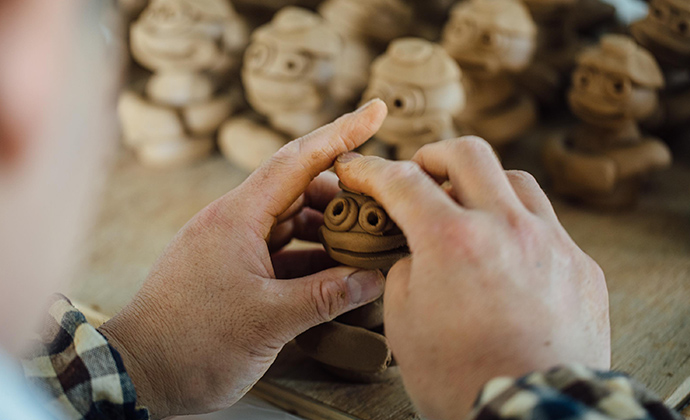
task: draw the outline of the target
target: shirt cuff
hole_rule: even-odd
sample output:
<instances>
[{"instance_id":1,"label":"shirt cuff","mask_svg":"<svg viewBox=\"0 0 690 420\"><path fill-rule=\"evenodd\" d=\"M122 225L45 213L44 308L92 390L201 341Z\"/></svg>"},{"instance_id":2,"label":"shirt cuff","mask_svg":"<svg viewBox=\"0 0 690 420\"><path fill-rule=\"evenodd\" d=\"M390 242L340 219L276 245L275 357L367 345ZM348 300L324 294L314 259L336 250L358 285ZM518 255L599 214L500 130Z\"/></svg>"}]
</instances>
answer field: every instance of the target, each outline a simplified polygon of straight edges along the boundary
<instances>
[{"instance_id":1,"label":"shirt cuff","mask_svg":"<svg viewBox=\"0 0 690 420\"><path fill-rule=\"evenodd\" d=\"M666 406L643 386L622 373L595 371L579 365L573 365L555 368L547 372L532 373L519 379L507 378L497 378L490 381L481 392L469 417L473 420L524 419L561 420L635 419L644 420L683 420L679 414Z\"/></svg>"},{"instance_id":2,"label":"shirt cuff","mask_svg":"<svg viewBox=\"0 0 690 420\"><path fill-rule=\"evenodd\" d=\"M29 354L22 362L24 373L28 380L45 393L50 399L50 407L60 418L75 419L123 420L145 420L149 418L147 409L138 405L134 384L125 369L121 356L117 350L108 343L107 339L88 323L84 315L75 308L66 297L58 295L53 298L40 335L40 340L33 345Z\"/></svg>"}]
</instances>

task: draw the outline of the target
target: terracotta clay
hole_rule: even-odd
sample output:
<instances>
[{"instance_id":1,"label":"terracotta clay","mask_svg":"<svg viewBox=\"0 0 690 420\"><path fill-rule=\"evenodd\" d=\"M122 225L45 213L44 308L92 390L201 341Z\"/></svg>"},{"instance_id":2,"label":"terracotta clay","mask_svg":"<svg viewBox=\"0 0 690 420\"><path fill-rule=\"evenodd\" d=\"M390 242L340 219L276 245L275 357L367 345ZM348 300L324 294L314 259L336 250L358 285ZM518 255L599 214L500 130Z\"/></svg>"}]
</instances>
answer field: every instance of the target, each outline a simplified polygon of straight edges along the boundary
<instances>
[{"instance_id":1,"label":"terracotta clay","mask_svg":"<svg viewBox=\"0 0 690 420\"><path fill-rule=\"evenodd\" d=\"M341 316L335 320L312 329L297 338L297 343L305 353L323 365L326 369L343 378L360 382L373 382L382 381L396 375L397 371L394 367L388 342L383 334L383 299L378 300ZM324 224L318 232L329 255L335 260L344 264L366 269L379 269L386 271L398 260L409 254L405 237L380 206L370 197L346 189L341 185L342 191L330 202L324 213Z\"/></svg>"},{"instance_id":2,"label":"terracotta clay","mask_svg":"<svg viewBox=\"0 0 690 420\"><path fill-rule=\"evenodd\" d=\"M375 137L393 148L398 159L410 159L422 145L445 139L456 137L461 133L454 123L454 116L459 114L465 106L465 92L462 85L460 68L457 64L440 45L418 38L402 38L392 42L385 54L375 60L372 66L371 79L363 97L364 101L379 98L386 102L389 114Z\"/></svg>"},{"instance_id":3,"label":"terracotta clay","mask_svg":"<svg viewBox=\"0 0 690 420\"><path fill-rule=\"evenodd\" d=\"M372 63L376 56L380 55L391 40L406 35L409 31L412 20L412 8L401 0L326 0L319 8L320 13L331 27L340 34L343 40L343 50L338 59L332 93L343 102L358 100L366 87L369 77L369 71Z\"/></svg>"},{"instance_id":4,"label":"terracotta clay","mask_svg":"<svg viewBox=\"0 0 690 420\"><path fill-rule=\"evenodd\" d=\"M642 136L637 122L653 114L657 105L657 90L664 85L663 76L653 56L629 38L621 35L607 35L602 38L599 46L584 51L578 59L578 66L573 75L573 87L569 94L569 103L572 111L582 122L572 134L553 138L548 141L544 153L546 166L553 179L555 189L561 193L597 207L618 208L631 205L636 201L640 184L646 174L670 165L671 159L670 151L659 139Z\"/></svg>"},{"instance_id":5,"label":"terracotta clay","mask_svg":"<svg viewBox=\"0 0 690 420\"><path fill-rule=\"evenodd\" d=\"M240 52L247 39L247 30L242 19L237 15L226 0L152 0L131 27L131 51L135 60L153 73L139 90L134 85L121 95L118 108L125 142L134 149L142 162L157 166L168 166L189 162L208 155L213 148L213 136L219 126L233 110L233 98L230 93L221 93L213 72L228 72L237 65Z\"/></svg>"},{"instance_id":6,"label":"terracotta clay","mask_svg":"<svg viewBox=\"0 0 690 420\"><path fill-rule=\"evenodd\" d=\"M661 106L658 114L654 116L654 125L666 127L673 127L690 125L690 0L652 0L650 4L649 13L645 18L632 24L630 28L632 34L636 41L649 50L656 58L664 71L667 84L660 97Z\"/></svg>"},{"instance_id":7,"label":"terracotta clay","mask_svg":"<svg viewBox=\"0 0 690 420\"><path fill-rule=\"evenodd\" d=\"M527 8L518 0L471 0L459 3L451 12L451 17L443 32L442 45L452 58L456 60L463 71L463 83L467 96L467 107L457 116L459 125L484 138L496 148L515 140L535 124L537 117L536 104L530 96L518 90L512 77L516 73L523 71L529 65L536 46L536 26Z\"/></svg>"},{"instance_id":8,"label":"terracotta clay","mask_svg":"<svg viewBox=\"0 0 690 420\"><path fill-rule=\"evenodd\" d=\"M343 264L368 269L375 269L388 270L395 262L409 253L404 235L389 217L383 208L370 197L343 189L329 204L324 214L324 224L318 232L330 257Z\"/></svg>"},{"instance_id":9,"label":"terracotta clay","mask_svg":"<svg viewBox=\"0 0 690 420\"><path fill-rule=\"evenodd\" d=\"M538 27L537 36L537 50L531 64L520 76L520 84L530 91L542 105L545 105L547 109L561 103L568 80L568 76L572 71L575 65L575 60L581 48L575 28L574 11L578 4L578 0L523 0Z\"/></svg>"},{"instance_id":10,"label":"terracotta clay","mask_svg":"<svg viewBox=\"0 0 690 420\"><path fill-rule=\"evenodd\" d=\"M244 123L241 130L235 130L237 126L232 119L220 130L219 141L223 150L241 148L252 155L251 159L236 160L237 153L225 156L241 166L250 161L260 161L272 155L277 149L262 157L258 156L275 145L276 136L284 137L283 143L306 134L331 121L348 110L348 104L339 101L332 94L336 62L343 47L341 38L319 15L302 8L288 7L279 11L271 22L254 31L244 59L242 78L247 100L254 110L266 118L268 126L274 132L267 136L265 127L255 123L248 137L249 122ZM242 166L250 171L256 167Z\"/></svg>"}]
</instances>

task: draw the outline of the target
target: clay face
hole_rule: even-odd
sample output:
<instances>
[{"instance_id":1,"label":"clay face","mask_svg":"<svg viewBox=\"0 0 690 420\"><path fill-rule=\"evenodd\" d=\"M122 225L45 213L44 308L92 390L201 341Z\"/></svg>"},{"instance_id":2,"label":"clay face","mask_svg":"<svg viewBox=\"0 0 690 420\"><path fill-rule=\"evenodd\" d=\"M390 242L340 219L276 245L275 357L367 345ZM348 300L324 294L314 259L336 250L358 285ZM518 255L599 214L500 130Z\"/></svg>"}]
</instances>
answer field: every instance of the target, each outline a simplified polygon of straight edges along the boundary
<instances>
[{"instance_id":1,"label":"clay face","mask_svg":"<svg viewBox=\"0 0 690 420\"><path fill-rule=\"evenodd\" d=\"M520 71L528 65L535 49L536 27L527 9L518 0L473 0L461 3L453 9L450 20L444 29L442 46L460 65L463 70L478 73L484 72L494 74L504 70Z\"/></svg>"},{"instance_id":2,"label":"clay face","mask_svg":"<svg viewBox=\"0 0 690 420\"><path fill-rule=\"evenodd\" d=\"M404 235L389 217L383 208L371 198L367 196L344 190L337 195L329 204L324 214L325 226L321 227L319 232L323 243L332 259L344 264L369 269L388 269L398 260L409 253Z\"/></svg>"},{"instance_id":3,"label":"clay face","mask_svg":"<svg viewBox=\"0 0 690 420\"><path fill-rule=\"evenodd\" d=\"M644 19L636 23L631 27L631 31L636 40L645 47L651 50L654 55L664 62L673 66L684 67L690 66L690 3L686 0L650 0L649 15Z\"/></svg>"},{"instance_id":4,"label":"clay face","mask_svg":"<svg viewBox=\"0 0 690 420\"><path fill-rule=\"evenodd\" d=\"M399 144L409 142L423 144L441 140L454 132L452 117L465 106L465 94L460 81L460 71L457 65L439 45L416 38L406 38L392 42L386 53L373 63L370 83L363 97L364 101L378 97L385 101L390 112L376 137L389 144Z\"/></svg>"},{"instance_id":5,"label":"clay face","mask_svg":"<svg viewBox=\"0 0 690 420\"><path fill-rule=\"evenodd\" d=\"M318 15L303 9L289 7L282 10L276 15L272 22L256 30L252 36L252 42L246 52L242 75L248 99L254 108L263 113L275 113L288 110L314 110L319 108L325 99L328 85L334 74L334 61L341 47L339 36L328 27Z\"/></svg>"},{"instance_id":6,"label":"clay face","mask_svg":"<svg viewBox=\"0 0 690 420\"><path fill-rule=\"evenodd\" d=\"M212 68L226 53L223 47L224 35L232 32L232 25L239 24L239 19L227 1L221 0L152 0L148 7L143 11L139 19L131 27L131 47L134 58L141 64L153 71L158 71L167 69L197 71Z\"/></svg>"},{"instance_id":7,"label":"clay face","mask_svg":"<svg viewBox=\"0 0 690 420\"><path fill-rule=\"evenodd\" d=\"M615 126L629 120L639 120L650 115L657 105L657 89L663 86L663 77L659 68L651 54L638 46L630 38L614 35L603 37L600 46L585 51L578 59L579 64L573 75L573 87L569 94L569 101L573 113L588 123L601 126Z\"/></svg>"},{"instance_id":8,"label":"clay face","mask_svg":"<svg viewBox=\"0 0 690 420\"><path fill-rule=\"evenodd\" d=\"M324 18L337 27L340 32L358 36L366 40L385 44L396 38L400 37L406 34L412 21L412 9L400 0L328 0L318 9Z\"/></svg>"}]
</instances>

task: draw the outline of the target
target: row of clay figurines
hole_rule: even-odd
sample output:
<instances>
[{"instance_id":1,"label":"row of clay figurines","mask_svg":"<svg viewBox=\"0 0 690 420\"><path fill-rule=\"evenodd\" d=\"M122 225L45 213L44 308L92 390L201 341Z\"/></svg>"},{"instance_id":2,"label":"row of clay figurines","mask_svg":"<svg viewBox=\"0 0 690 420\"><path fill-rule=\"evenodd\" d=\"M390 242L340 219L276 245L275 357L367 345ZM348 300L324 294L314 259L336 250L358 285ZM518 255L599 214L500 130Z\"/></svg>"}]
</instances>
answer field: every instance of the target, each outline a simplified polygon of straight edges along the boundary
<instances>
[{"instance_id":1,"label":"row of clay figurines","mask_svg":"<svg viewBox=\"0 0 690 420\"><path fill-rule=\"evenodd\" d=\"M123 94L119 106L124 138L143 162L156 166L185 163L208 155L214 147L214 133L225 157L251 171L290 139L306 134L351 109L358 99L382 98L389 106L389 115L376 138L393 149L397 158L408 158L424 144L469 133L481 135L497 148L521 136L537 119L535 100L518 89L511 75L526 70L537 47L537 32L532 15L547 23L563 9L545 2L530 12L519 0L468 0L455 6L444 29L441 45L418 38L393 39L407 31L411 21L411 9L397 0L329 0L322 4L319 14L291 6L278 12L272 21L249 34L247 25L226 0L153 0L131 27L131 52L136 61L154 72L151 77ZM627 37L607 34L598 45L581 52L569 97L572 111L584 122L579 131L566 139L552 139L546 147L546 164L560 192L600 205L624 205L635 199L638 181L650 170L670 164L670 153L660 141L641 137L637 122L669 109L661 118L683 120L676 106L657 107L657 92L665 80L653 56ZM662 19L656 11L664 6L668 16L690 15L689 0L655 0L648 18L633 27L636 38L657 54L669 70L686 67L690 54L689 42L678 42L678 37L687 36L682 25ZM266 120L259 122L255 116L231 116L243 99L239 89L218 92L239 69L247 102ZM688 91L674 89L669 101L688 103ZM387 26L362 16L388 16ZM385 54L374 57L389 42ZM527 76L547 74L536 70Z\"/></svg>"}]
</instances>

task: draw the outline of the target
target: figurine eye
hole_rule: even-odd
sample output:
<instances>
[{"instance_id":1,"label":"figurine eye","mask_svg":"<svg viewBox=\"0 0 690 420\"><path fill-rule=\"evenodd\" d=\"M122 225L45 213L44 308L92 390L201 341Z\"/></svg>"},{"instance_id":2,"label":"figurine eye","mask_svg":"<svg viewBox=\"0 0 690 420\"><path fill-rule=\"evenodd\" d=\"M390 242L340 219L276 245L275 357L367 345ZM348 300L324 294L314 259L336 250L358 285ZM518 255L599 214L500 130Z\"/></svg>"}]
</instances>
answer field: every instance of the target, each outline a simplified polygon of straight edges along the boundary
<instances>
[{"instance_id":1,"label":"figurine eye","mask_svg":"<svg viewBox=\"0 0 690 420\"><path fill-rule=\"evenodd\" d=\"M576 88L584 90L590 86L591 82L591 75L588 71L580 69L576 71L573 75L573 84Z\"/></svg>"},{"instance_id":2,"label":"figurine eye","mask_svg":"<svg viewBox=\"0 0 690 420\"><path fill-rule=\"evenodd\" d=\"M246 52L245 59L246 66L251 69L258 69L264 67L269 63L271 55L271 49L268 45L257 43L250 45Z\"/></svg>"},{"instance_id":3,"label":"figurine eye","mask_svg":"<svg viewBox=\"0 0 690 420\"><path fill-rule=\"evenodd\" d=\"M414 92L413 90L409 90L401 89L390 95L388 103L389 107L393 112L410 116L424 111L424 99L421 93Z\"/></svg>"},{"instance_id":4,"label":"figurine eye","mask_svg":"<svg viewBox=\"0 0 690 420\"><path fill-rule=\"evenodd\" d=\"M389 219L387 213L378 204L373 201L369 201L363 205L359 213L359 225L368 233L381 235L389 226Z\"/></svg>"},{"instance_id":5,"label":"figurine eye","mask_svg":"<svg viewBox=\"0 0 690 420\"><path fill-rule=\"evenodd\" d=\"M356 201L350 197L341 197L343 196L334 198L328 205L324 214L324 221L327 228L333 231L343 232L351 229L357 221L358 217L358 206Z\"/></svg>"},{"instance_id":6,"label":"figurine eye","mask_svg":"<svg viewBox=\"0 0 690 420\"><path fill-rule=\"evenodd\" d=\"M311 62L310 58L303 54L296 53L292 53L287 55L283 62L283 71L287 74L291 76L297 76L303 74L307 71L309 66Z\"/></svg>"},{"instance_id":7,"label":"figurine eye","mask_svg":"<svg viewBox=\"0 0 690 420\"><path fill-rule=\"evenodd\" d=\"M688 21L679 21L676 26L677 31L681 34L681 35L686 36L690 35L690 29Z\"/></svg>"},{"instance_id":8,"label":"figurine eye","mask_svg":"<svg viewBox=\"0 0 690 420\"><path fill-rule=\"evenodd\" d=\"M613 96L618 98L626 96L630 92L632 88L628 79L616 77L610 77L607 83L607 89L609 93Z\"/></svg>"},{"instance_id":9,"label":"figurine eye","mask_svg":"<svg viewBox=\"0 0 690 420\"><path fill-rule=\"evenodd\" d=\"M653 17L660 21L664 21L668 19L669 12L668 8L658 2L654 2L656 3L652 6L652 10L651 13Z\"/></svg>"},{"instance_id":10,"label":"figurine eye","mask_svg":"<svg viewBox=\"0 0 690 420\"><path fill-rule=\"evenodd\" d=\"M495 37L489 32L483 32L480 36L480 40L481 44L488 47L493 45L495 41Z\"/></svg>"}]
</instances>

